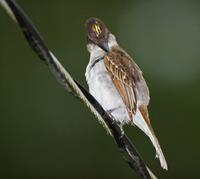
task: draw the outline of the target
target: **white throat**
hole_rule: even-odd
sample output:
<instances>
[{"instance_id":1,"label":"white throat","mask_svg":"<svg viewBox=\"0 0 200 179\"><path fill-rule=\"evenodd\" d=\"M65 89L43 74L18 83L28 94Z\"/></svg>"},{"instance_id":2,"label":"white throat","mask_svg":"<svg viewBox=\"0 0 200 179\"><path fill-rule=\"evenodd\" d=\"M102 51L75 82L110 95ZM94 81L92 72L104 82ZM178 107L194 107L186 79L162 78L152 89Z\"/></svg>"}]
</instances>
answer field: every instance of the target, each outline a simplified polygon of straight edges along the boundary
<instances>
[{"instance_id":1,"label":"white throat","mask_svg":"<svg viewBox=\"0 0 200 179\"><path fill-rule=\"evenodd\" d=\"M89 43L91 44L87 44L87 48L90 53L90 61L96 59L96 58L105 56L106 52L99 47L95 44ZM108 45L109 49L110 49L115 46L118 46L118 44L114 35L110 33L109 36L108 41Z\"/></svg>"}]
</instances>

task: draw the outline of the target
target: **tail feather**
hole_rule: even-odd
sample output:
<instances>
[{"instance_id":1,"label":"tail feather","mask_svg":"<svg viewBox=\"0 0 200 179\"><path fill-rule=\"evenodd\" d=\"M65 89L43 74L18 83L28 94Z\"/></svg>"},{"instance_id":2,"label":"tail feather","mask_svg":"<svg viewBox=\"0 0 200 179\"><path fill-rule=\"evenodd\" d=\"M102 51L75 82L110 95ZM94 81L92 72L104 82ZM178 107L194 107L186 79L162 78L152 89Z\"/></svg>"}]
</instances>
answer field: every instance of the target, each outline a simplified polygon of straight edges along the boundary
<instances>
[{"instance_id":1,"label":"tail feather","mask_svg":"<svg viewBox=\"0 0 200 179\"><path fill-rule=\"evenodd\" d=\"M150 124L151 123L147 123L139 110L137 110L133 120L134 124L144 132L150 139L152 143L156 150L156 158L159 158L161 166L163 169L168 170L167 162L166 161L163 153L158 141L157 137L156 137L152 128Z\"/></svg>"},{"instance_id":2,"label":"tail feather","mask_svg":"<svg viewBox=\"0 0 200 179\"><path fill-rule=\"evenodd\" d=\"M149 166L146 166L151 178L152 179L158 179L154 174L148 167Z\"/></svg>"}]
</instances>

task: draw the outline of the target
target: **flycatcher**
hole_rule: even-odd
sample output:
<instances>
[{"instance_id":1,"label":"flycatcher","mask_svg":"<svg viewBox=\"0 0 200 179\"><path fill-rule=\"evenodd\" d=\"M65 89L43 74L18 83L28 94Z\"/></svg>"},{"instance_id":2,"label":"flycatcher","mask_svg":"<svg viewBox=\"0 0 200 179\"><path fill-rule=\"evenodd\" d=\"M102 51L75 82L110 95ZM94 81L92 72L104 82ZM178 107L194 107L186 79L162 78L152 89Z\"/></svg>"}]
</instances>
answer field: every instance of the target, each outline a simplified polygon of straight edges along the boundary
<instances>
[{"instance_id":1,"label":"flycatcher","mask_svg":"<svg viewBox=\"0 0 200 179\"><path fill-rule=\"evenodd\" d=\"M156 136L151 125L148 113L148 105L150 100L148 87L144 79L142 72L138 66L134 61L118 44L114 35L110 33L108 29L102 21L96 18L89 18L86 22L86 30L87 48L90 53L90 59L86 69L86 79L89 87L89 91L109 114L115 120L123 127L124 124L130 124L139 128L149 137L152 143L156 150L156 157L158 157L162 168L167 170L168 169L166 161Z\"/></svg>"}]
</instances>

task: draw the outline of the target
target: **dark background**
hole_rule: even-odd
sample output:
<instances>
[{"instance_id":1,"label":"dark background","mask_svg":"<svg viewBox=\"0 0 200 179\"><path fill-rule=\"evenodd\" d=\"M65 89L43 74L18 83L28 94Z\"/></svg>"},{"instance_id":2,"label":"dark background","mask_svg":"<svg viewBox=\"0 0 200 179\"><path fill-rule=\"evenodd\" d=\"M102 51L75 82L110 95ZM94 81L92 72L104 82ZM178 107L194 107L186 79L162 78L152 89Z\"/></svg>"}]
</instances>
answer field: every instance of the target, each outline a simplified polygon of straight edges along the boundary
<instances>
[{"instance_id":1,"label":"dark background","mask_svg":"<svg viewBox=\"0 0 200 179\"><path fill-rule=\"evenodd\" d=\"M37 1L18 0L17 2L22 6L44 37L48 45L75 79L87 87L84 75L89 56L85 46L85 39L84 24L86 19L92 15L102 19L117 37L120 44L133 57L143 71L151 92L150 116L154 128L159 139L169 165L169 171L165 172L160 167L159 162L155 159L155 152L148 138L138 129L127 126L125 129L149 166L159 178L173 179L182 178L200 178L200 149L199 128L200 56L200 1L161 1L157 0L147 1L134 0L124 1L105 0L97 1L92 0L54 1L43 0ZM51 75L46 67L31 50L24 39L20 31L7 15L0 7L0 178L6 179L27 178L41 179L48 178L72 178L77 179L102 178L138 178L123 160L112 138L107 135L105 131L86 107L62 88Z\"/></svg>"}]
</instances>

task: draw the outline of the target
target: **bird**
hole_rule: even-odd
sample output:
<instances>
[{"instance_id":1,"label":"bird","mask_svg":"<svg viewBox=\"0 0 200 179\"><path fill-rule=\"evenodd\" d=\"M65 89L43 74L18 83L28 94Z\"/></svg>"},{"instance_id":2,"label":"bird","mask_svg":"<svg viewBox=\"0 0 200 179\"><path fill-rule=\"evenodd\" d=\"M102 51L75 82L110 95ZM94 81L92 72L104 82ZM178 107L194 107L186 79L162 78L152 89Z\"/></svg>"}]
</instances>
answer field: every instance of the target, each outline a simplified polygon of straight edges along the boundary
<instances>
[{"instance_id":1,"label":"bird","mask_svg":"<svg viewBox=\"0 0 200 179\"><path fill-rule=\"evenodd\" d=\"M160 164L163 169L168 170L168 166L158 140L152 127L149 116L148 111L148 107L150 99L149 89L145 80L143 76L143 73L139 67L126 51L121 48L118 43L115 36L111 33L103 22L99 18L91 17L86 20L85 26L86 36L86 43L87 49L90 54L89 62L86 68L85 74L87 83L89 88L89 91L93 96L100 104L107 113L122 127L125 125L129 125L136 126L144 132L148 136L154 147L156 151L156 158L159 158Z\"/></svg>"}]
</instances>

